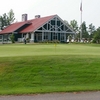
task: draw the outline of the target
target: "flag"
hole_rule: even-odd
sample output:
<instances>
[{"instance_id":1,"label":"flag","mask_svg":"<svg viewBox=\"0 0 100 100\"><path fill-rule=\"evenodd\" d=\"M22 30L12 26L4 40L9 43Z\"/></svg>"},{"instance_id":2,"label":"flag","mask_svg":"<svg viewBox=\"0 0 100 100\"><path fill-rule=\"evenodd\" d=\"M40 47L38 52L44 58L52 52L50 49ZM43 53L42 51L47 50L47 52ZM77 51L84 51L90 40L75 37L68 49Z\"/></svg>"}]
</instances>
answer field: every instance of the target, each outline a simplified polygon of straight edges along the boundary
<instances>
[{"instance_id":1,"label":"flag","mask_svg":"<svg viewBox=\"0 0 100 100\"><path fill-rule=\"evenodd\" d=\"M80 8L81 13L82 11L82 3L81 1Z\"/></svg>"}]
</instances>

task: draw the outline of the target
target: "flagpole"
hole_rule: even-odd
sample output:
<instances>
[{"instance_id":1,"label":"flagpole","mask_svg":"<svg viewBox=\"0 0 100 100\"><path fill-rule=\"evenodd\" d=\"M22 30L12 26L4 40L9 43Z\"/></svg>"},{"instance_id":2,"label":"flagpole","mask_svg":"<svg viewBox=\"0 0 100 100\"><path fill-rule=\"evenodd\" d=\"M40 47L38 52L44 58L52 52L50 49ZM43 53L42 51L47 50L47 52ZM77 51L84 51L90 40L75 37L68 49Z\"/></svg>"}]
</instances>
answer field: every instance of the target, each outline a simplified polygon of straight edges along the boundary
<instances>
[{"instance_id":1,"label":"flagpole","mask_svg":"<svg viewBox=\"0 0 100 100\"><path fill-rule=\"evenodd\" d=\"M81 21L80 19L81 26L80 37L80 43L82 39L82 0L81 1L80 9L81 13Z\"/></svg>"}]
</instances>

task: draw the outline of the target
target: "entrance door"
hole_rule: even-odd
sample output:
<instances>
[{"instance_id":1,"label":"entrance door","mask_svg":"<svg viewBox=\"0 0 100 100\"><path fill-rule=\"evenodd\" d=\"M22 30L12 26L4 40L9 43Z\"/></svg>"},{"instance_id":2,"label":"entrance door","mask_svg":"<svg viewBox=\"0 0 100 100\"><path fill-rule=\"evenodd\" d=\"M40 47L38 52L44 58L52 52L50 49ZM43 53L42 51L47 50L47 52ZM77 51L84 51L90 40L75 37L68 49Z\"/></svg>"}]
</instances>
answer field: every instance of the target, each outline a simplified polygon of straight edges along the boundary
<instances>
[{"instance_id":1,"label":"entrance door","mask_svg":"<svg viewBox=\"0 0 100 100\"><path fill-rule=\"evenodd\" d=\"M35 42L42 41L42 33L35 33Z\"/></svg>"}]
</instances>

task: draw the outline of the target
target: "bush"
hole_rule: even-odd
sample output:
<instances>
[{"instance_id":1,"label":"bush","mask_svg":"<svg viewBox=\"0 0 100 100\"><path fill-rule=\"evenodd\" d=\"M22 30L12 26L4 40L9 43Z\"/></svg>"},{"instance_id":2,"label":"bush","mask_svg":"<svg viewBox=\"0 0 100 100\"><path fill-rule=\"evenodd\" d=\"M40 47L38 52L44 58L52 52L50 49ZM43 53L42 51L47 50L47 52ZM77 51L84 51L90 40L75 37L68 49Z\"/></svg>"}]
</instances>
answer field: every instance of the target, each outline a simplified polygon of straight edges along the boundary
<instances>
[{"instance_id":1,"label":"bush","mask_svg":"<svg viewBox=\"0 0 100 100\"><path fill-rule=\"evenodd\" d=\"M15 44L15 38L14 34L11 34L10 38L13 44L14 42Z\"/></svg>"}]
</instances>

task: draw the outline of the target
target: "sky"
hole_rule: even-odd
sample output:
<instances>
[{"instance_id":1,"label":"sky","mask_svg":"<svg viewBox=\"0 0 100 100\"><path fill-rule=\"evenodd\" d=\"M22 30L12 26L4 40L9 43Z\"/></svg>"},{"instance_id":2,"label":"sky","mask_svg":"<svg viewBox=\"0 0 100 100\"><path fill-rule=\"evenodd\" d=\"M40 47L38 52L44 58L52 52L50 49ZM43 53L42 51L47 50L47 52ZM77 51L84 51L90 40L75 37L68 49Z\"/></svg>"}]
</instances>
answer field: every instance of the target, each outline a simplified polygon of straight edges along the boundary
<instances>
[{"instance_id":1,"label":"sky","mask_svg":"<svg viewBox=\"0 0 100 100\"><path fill-rule=\"evenodd\" d=\"M80 8L81 0L0 0L0 15L5 14L3 13L7 13L11 10L9 9L12 9L15 15L16 21L18 21L18 22L22 20L22 14L28 14L28 19L34 19L34 16L37 15L41 15L41 17L50 16L48 15L53 15L57 14L60 18L69 22L69 24L71 20L76 20L78 23L79 26L81 23L81 13ZM87 28L91 22L97 29L100 25L100 0L82 0L82 22L85 21L86 23Z\"/></svg>"}]
</instances>

